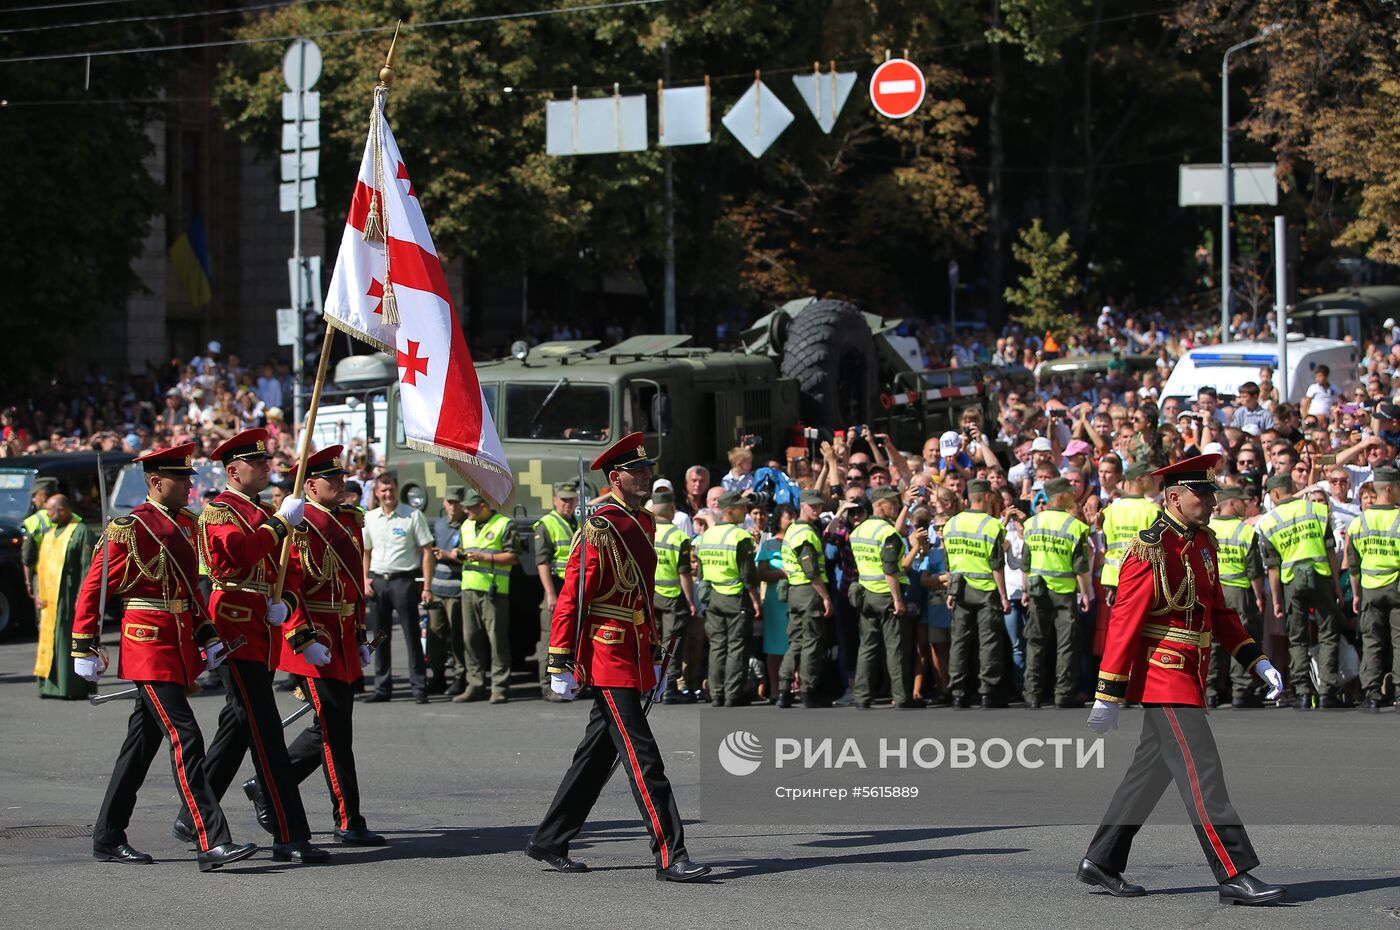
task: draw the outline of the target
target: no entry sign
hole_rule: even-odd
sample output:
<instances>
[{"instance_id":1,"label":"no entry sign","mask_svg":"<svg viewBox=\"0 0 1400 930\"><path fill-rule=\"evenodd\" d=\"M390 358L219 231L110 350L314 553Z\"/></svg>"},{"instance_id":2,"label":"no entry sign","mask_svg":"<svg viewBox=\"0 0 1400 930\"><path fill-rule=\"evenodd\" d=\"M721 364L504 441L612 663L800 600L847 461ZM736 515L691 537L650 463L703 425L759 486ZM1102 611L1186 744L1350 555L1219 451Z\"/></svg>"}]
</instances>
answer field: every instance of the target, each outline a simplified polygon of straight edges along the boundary
<instances>
[{"instance_id":1,"label":"no entry sign","mask_svg":"<svg viewBox=\"0 0 1400 930\"><path fill-rule=\"evenodd\" d=\"M905 118L918 110L925 96L926 84L922 71L910 61L899 57L882 63L873 74L870 81L870 95L872 103L878 112L887 117L897 119Z\"/></svg>"}]
</instances>

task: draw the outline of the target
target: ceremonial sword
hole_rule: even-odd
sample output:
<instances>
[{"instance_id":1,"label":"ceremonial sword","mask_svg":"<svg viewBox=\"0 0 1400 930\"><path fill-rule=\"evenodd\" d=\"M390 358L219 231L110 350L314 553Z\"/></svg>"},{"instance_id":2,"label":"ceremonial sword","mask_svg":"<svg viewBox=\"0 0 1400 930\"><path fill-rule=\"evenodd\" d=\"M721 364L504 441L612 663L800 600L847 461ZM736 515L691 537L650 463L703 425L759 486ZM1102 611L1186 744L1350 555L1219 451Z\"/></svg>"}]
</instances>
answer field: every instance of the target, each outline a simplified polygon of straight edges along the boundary
<instances>
[{"instance_id":1,"label":"ceremonial sword","mask_svg":"<svg viewBox=\"0 0 1400 930\"><path fill-rule=\"evenodd\" d=\"M110 664L110 660L102 644L102 634L107 604L108 592L109 543L107 536L109 502L105 480L105 473L102 466L102 455L99 451L96 457L97 461L98 483L100 507L100 519L103 529L100 540L102 549L101 562L102 579L99 594L98 621L94 652L102 661L101 671L106 671Z\"/></svg>"},{"instance_id":2,"label":"ceremonial sword","mask_svg":"<svg viewBox=\"0 0 1400 930\"><path fill-rule=\"evenodd\" d=\"M88 699L90 704L96 706L118 699L133 697L140 693L141 688L131 688L120 691L90 695ZM214 671L224 663L232 653L247 644L246 636L239 636L207 666L207 671Z\"/></svg>"}]
</instances>

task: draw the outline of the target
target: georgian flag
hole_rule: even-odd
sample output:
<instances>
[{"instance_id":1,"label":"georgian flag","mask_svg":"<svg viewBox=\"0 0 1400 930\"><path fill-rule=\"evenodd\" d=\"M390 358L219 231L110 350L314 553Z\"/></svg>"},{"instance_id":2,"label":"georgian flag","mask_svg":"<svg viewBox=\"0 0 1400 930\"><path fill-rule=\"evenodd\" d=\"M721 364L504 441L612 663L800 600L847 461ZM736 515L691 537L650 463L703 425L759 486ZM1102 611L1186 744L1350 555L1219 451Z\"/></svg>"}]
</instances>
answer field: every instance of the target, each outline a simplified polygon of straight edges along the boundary
<instances>
[{"instance_id":1,"label":"georgian flag","mask_svg":"<svg viewBox=\"0 0 1400 930\"><path fill-rule=\"evenodd\" d=\"M375 182L373 129L368 139L324 310L328 323L395 357L399 368L401 412L408 445L437 455L500 509L512 499L514 487L510 467L483 395L429 230L400 151L382 111L383 95L378 98L379 140L382 160L383 212L388 241L364 241L363 233L373 200ZM386 278L395 298L400 323L391 326L383 316Z\"/></svg>"}]
</instances>

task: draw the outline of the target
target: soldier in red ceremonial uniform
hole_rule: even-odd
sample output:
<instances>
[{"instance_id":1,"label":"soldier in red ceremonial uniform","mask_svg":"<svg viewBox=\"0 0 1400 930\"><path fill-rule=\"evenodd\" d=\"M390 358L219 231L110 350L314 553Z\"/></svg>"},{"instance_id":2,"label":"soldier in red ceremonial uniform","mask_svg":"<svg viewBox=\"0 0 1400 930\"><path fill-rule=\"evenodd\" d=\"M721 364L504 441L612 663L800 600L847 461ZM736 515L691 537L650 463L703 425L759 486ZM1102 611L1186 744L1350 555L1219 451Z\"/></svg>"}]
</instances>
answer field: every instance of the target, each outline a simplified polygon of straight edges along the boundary
<instances>
[{"instance_id":1,"label":"soldier in red ceremonial uniform","mask_svg":"<svg viewBox=\"0 0 1400 930\"><path fill-rule=\"evenodd\" d=\"M1281 898L1285 889L1261 881L1250 874L1259 861L1228 795L1216 745L1205 715L1205 692L1213 636L1239 663L1268 683L1270 700L1282 693L1283 679L1246 631L1237 613L1226 606L1218 575L1215 538L1207 526L1215 503L1215 469L1219 454L1195 457L1153 472L1165 485L1164 512L1128 546L1109 623L1089 727L1100 734L1115 728L1123 702L1142 702L1145 716L1141 742L1078 871L1078 879L1124 897L1145 895L1145 889L1122 879L1133 839L1169 783L1175 781L1218 883L1221 902L1260 905Z\"/></svg>"},{"instance_id":2,"label":"soldier in red ceremonial uniform","mask_svg":"<svg viewBox=\"0 0 1400 930\"><path fill-rule=\"evenodd\" d=\"M280 668L302 677L306 699L313 705L314 721L288 748L292 777L298 785L318 768L323 768L335 811L335 840L348 846L384 846L384 836L369 831L360 810L360 799L353 745L353 684L363 677L362 669L372 658L366 639L362 515L358 507L340 504L345 484L341 445L334 445L308 457L304 488L306 533L298 533L292 556L302 581L300 605L284 628ZM308 658L317 645L326 650L329 660L319 665ZM269 810L265 800L259 803L260 812Z\"/></svg>"},{"instance_id":3,"label":"soldier in red ceremonial uniform","mask_svg":"<svg viewBox=\"0 0 1400 930\"><path fill-rule=\"evenodd\" d=\"M191 490L193 443L150 452L137 458L145 472L149 498L129 514L113 521L83 583L76 604L71 651L76 674L95 683L108 665L99 638L104 591L123 600L119 675L138 685L127 734L92 833L95 859L145 865L154 860L128 845L126 832L138 793L163 738L169 739L173 773L179 794L194 813L192 834L199 847L198 868L205 872L252 855L258 846L234 844L217 799L205 776L203 738L186 696L197 691L196 676L217 664L226 648L209 618L198 587L198 561L193 540L195 518L184 506Z\"/></svg>"},{"instance_id":4,"label":"soldier in red ceremonial uniform","mask_svg":"<svg viewBox=\"0 0 1400 930\"><path fill-rule=\"evenodd\" d=\"M709 874L711 868L690 862L684 843L682 823L661 758L643 709L643 696L656 690L660 676L657 660L660 632L653 614L655 562L654 524L642 505L651 492L653 462L647 456L642 432L624 437L595 460L591 467L605 473L612 497L582 525L555 608L548 657L551 689L565 700L573 700L580 685L593 687L595 701L583 739L549 809L527 847L527 855L561 872L586 872L587 866L568 857L570 841L579 833L619 757L651 839L658 880L687 881Z\"/></svg>"},{"instance_id":5,"label":"soldier in red ceremonial uniform","mask_svg":"<svg viewBox=\"0 0 1400 930\"><path fill-rule=\"evenodd\" d=\"M310 833L301 799L291 772L279 714L272 688L272 674L281 660L281 638L272 628L281 626L298 606L298 576L289 568L281 600L269 600L276 581L281 544L303 520L303 500L289 496L275 513L257 497L271 480L266 429L249 429L227 440L213 453L224 463L229 487L211 500L199 516L197 541L213 587L209 609L219 633L226 639L245 637L248 644L218 670L227 695L205 763L211 788L221 799L250 749L258 781L243 785L256 807L261 786L268 810L259 814L274 836L273 856L275 860L307 863L328 861L329 853L309 843ZM191 836L190 810L186 807L177 818L172 833L181 840ZM307 644L307 660L318 665L330 660L325 648Z\"/></svg>"}]
</instances>

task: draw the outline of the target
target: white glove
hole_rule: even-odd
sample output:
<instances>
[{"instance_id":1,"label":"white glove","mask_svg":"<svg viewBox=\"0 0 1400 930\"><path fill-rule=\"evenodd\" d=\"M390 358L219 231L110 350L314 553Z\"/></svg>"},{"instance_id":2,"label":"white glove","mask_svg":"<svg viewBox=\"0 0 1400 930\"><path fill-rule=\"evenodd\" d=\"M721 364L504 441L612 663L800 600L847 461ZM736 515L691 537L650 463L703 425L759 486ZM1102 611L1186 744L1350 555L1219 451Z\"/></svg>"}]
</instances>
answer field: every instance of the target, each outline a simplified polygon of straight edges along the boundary
<instances>
[{"instance_id":1,"label":"white glove","mask_svg":"<svg viewBox=\"0 0 1400 930\"><path fill-rule=\"evenodd\" d=\"M662 665L658 663L654 663L654 678L656 683L652 695L653 701L660 701L664 695L667 683L663 676L663 669Z\"/></svg>"},{"instance_id":2,"label":"white glove","mask_svg":"<svg viewBox=\"0 0 1400 930\"><path fill-rule=\"evenodd\" d=\"M267 622L271 625L278 626L282 625L288 618L289 614L289 608L285 602L279 600L275 601L269 599L268 604Z\"/></svg>"},{"instance_id":3,"label":"white glove","mask_svg":"<svg viewBox=\"0 0 1400 930\"><path fill-rule=\"evenodd\" d=\"M1275 700L1281 695L1284 689L1284 681L1280 672L1271 664L1267 658L1262 658L1255 664L1255 673L1270 687L1265 697L1266 700Z\"/></svg>"},{"instance_id":4,"label":"white glove","mask_svg":"<svg viewBox=\"0 0 1400 930\"><path fill-rule=\"evenodd\" d=\"M576 698L578 689L576 677L571 671L560 674L551 673L551 690L566 701L571 701Z\"/></svg>"},{"instance_id":5,"label":"white glove","mask_svg":"<svg viewBox=\"0 0 1400 930\"><path fill-rule=\"evenodd\" d=\"M91 682L96 682L100 679L102 671L100 661L97 656L90 655L73 658L74 671L78 676Z\"/></svg>"},{"instance_id":6,"label":"white glove","mask_svg":"<svg viewBox=\"0 0 1400 930\"><path fill-rule=\"evenodd\" d=\"M212 642L205 648L204 653L207 671L214 671L223 662L218 657L226 650L223 642L217 640Z\"/></svg>"},{"instance_id":7,"label":"white glove","mask_svg":"<svg viewBox=\"0 0 1400 930\"><path fill-rule=\"evenodd\" d=\"M289 497L283 501L276 514L292 526L298 526L303 522L304 514L304 502L301 498Z\"/></svg>"},{"instance_id":8,"label":"white glove","mask_svg":"<svg viewBox=\"0 0 1400 930\"><path fill-rule=\"evenodd\" d=\"M358 648L360 663L362 667L370 665L371 660L371 651L367 644L359 644Z\"/></svg>"},{"instance_id":9,"label":"white glove","mask_svg":"<svg viewBox=\"0 0 1400 930\"><path fill-rule=\"evenodd\" d=\"M319 642L313 642L303 650L302 655L310 664L316 667L321 667L327 665L331 660L331 655L329 649Z\"/></svg>"},{"instance_id":10,"label":"white glove","mask_svg":"<svg viewBox=\"0 0 1400 930\"><path fill-rule=\"evenodd\" d=\"M1087 724L1092 731L1101 735L1118 728L1118 719L1121 705L1111 702L1096 700L1089 716Z\"/></svg>"}]
</instances>

